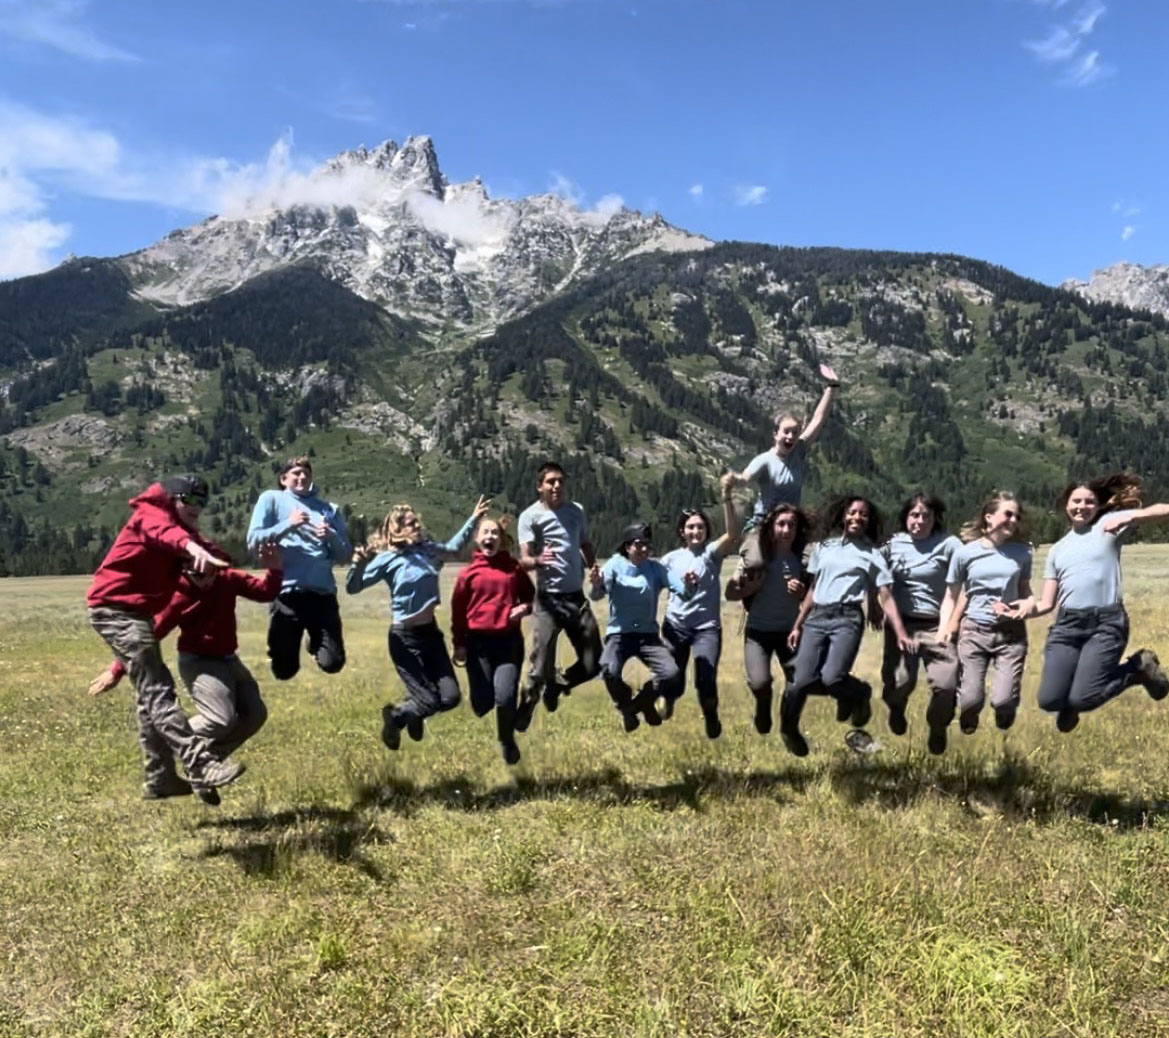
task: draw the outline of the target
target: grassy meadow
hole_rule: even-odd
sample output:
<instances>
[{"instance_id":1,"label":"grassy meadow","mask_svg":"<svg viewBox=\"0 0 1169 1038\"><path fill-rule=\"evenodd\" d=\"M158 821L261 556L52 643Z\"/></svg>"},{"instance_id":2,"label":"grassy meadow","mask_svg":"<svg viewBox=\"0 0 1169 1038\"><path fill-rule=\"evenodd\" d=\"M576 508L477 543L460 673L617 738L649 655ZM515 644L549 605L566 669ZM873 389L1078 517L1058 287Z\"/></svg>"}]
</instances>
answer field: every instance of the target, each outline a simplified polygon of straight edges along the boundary
<instances>
[{"instance_id":1,"label":"grassy meadow","mask_svg":"<svg viewBox=\"0 0 1169 1038\"><path fill-rule=\"evenodd\" d=\"M93 701L84 690L107 656L84 620L85 578L0 580L0 1036L23 1036L756 1036L1167 1036L1169 1031L1169 709L1134 689L1063 737L1033 705L1045 624L1034 625L1020 722L1004 736L989 721L939 759L925 753L924 686L911 699L909 736L890 736L879 707L869 728L883 748L863 758L846 749L828 701L812 699L805 718L813 754L799 761L751 727L752 702L743 682L739 607L726 604L722 692L724 737L708 742L691 688L668 725L625 735L599 682L580 688L554 716L539 711L513 770L499 759L491 718L476 720L466 705L430 723L425 741L390 755L378 741L380 704L400 693L386 655L387 596L379 588L342 601L350 664L335 678L308 668L288 684L271 680L264 662L265 607L240 603L242 655L261 679L271 720L240 755L250 769L215 810L190 799L144 803L129 685ZM1125 552L1133 642L1169 654L1169 548L1137 545ZM876 681L878 639L867 635L857 673Z\"/></svg>"}]
</instances>

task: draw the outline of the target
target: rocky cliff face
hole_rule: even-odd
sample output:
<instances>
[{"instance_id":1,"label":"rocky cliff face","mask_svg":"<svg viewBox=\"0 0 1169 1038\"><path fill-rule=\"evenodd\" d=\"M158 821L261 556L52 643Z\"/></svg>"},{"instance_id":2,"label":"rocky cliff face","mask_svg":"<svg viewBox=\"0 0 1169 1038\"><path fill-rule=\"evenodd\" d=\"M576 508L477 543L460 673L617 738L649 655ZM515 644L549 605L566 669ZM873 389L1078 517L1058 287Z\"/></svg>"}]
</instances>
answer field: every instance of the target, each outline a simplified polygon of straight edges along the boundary
<instances>
[{"instance_id":1,"label":"rocky cliff face","mask_svg":"<svg viewBox=\"0 0 1169 1038\"><path fill-rule=\"evenodd\" d=\"M167 306L189 305L237 287L257 275L292 264L307 264L389 311L424 322L434 329L488 327L524 311L556 291L583 279L632 254L653 250L682 251L709 248L711 241L670 226L657 213L649 216L615 205L586 209L554 193L518 199L492 199L479 179L450 185L441 170L430 138L411 137L400 147L394 142L343 152L303 179L273 190L268 196L242 200L234 212L220 214L121 259L140 298Z\"/></svg>"},{"instance_id":2,"label":"rocky cliff face","mask_svg":"<svg viewBox=\"0 0 1169 1038\"><path fill-rule=\"evenodd\" d=\"M1086 282L1073 279L1066 280L1061 287L1077 292L1090 300L1117 303L1134 309L1145 310L1169 317L1169 265L1162 265L1146 267L1131 263L1118 263L1109 267L1094 271L1090 281Z\"/></svg>"}]
</instances>

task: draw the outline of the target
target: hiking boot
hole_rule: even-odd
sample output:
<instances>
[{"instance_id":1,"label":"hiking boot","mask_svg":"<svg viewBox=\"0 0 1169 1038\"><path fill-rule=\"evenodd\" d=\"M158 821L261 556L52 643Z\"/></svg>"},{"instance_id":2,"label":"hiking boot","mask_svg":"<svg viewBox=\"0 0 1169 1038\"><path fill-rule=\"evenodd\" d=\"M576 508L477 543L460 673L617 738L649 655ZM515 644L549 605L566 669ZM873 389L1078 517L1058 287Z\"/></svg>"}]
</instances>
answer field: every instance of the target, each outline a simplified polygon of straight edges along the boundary
<instances>
[{"instance_id":1,"label":"hiking boot","mask_svg":"<svg viewBox=\"0 0 1169 1038\"><path fill-rule=\"evenodd\" d=\"M836 699L836 719L838 723L849 723L853 710L853 706L847 698L841 697Z\"/></svg>"},{"instance_id":2,"label":"hiking boot","mask_svg":"<svg viewBox=\"0 0 1169 1038\"><path fill-rule=\"evenodd\" d=\"M927 748L930 753L934 755L940 755L944 753L947 747L947 733L945 728L930 728L927 743Z\"/></svg>"},{"instance_id":3,"label":"hiking boot","mask_svg":"<svg viewBox=\"0 0 1169 1038\"><path fill-rule=\"evenodd\" d=\"M674 714L675 706L675 700L668 697L662 696L657 699L656 704L657 711L663 721L670 720Z\"/></svg>"},{"instance_id":4,"label":"hiking boot","mask_svg":"<svg viewBox=\"0 0 1169 1038\"><path fill-rule=\"evenodd\" d=\"M754 725L757 732L762 735L768 734L772 729L772 701L770 695L766 696L756 696L756 706L754 716Z\"/></svg>"},{"instance_id":5,"label":"hiking boot","mask_svg":"<svg viewBox=\"0 0 1169 1038\"><path fill-rule=\"evenodd\" d=\"M143 789L143 800L158 800L191 795L193 791L192 785L175 774L171 774L160 781L145 783Z\"/></svg>"},{"instance_id":6,"label":"hiking boot","mask_svg":"<svg viewBox=\"0 0 1169 1038\"><path fill-rule=\"evenodd\" d=\"M894 734L900 736L906 734L908 725L907 722L904 705L888 704L889 713L887 722L889 730Z\"/></svg>"},{"instance_id":7,"label":"hiking boot","mask_svg":"<svg viewBox=\"0 0 1169 1038\"><path fill-rule=\"evenodd\" d=\"M626 733L630 733L636 730L640 725L640 720L634 710L631 708L622 711L623 726Z\"/></svg>"},{"instance_id":8,"label":"hiking boot","mask_svg":"<svg viewBox=\"0 0 1169 1038\"><path fill-rule=\"evenodd\" d=\"M1075 729L1079 723L1080 717L1077 711L1065 707L1058 712L1055 723L1058 730L1062 733L1068 733Z\"/></svg>"},{"instance_id":9,"label":"hiking boot","mask_svg":"<svg viewBox=\"0 0 1169 1038\"><path fill-rule=\"evenodd\" d=\"M396 722L393 707L385 706L382 710L383 723L381 731L381 740L386 747L393 752L401 747L401 729Z\"/></svg>"},{"instance_id":10,"label":"hiking boot","mask_svg":"<svg viewBox=\"0 0 1169 1038\"><path fill-rule=\"evenodd\" d=\"M213 760L206 764L197 775L192 775L192 787L221 787L230 784L240 777L245 772L245 765L229 757L223 760Z\"/></svg>"},{"instance_id":11,"label":"hiking boot","mask_svg":"<svg viewBox=\"0 0 1169 1038\"><path fill-rule=\"evenodd\" d=\"M533 717L535 709L540 700L538 696L525 691L516 707L514 718L514 728L516 732L527 732Z\"/></svg>"},{"instance_id":12,"label":"hiking boot","mask_svg":"<svg viewBox=\"0 0 1169 1038\"><path fill-rule=\"evenodd\" d=\"M1158 657L1152 650L1146 648L1140 650L1131 657L1138 683L1143 684L1150 698L1156 701L1163 700L1169 693L1169 677L1161 666Z\"/></svg>"},{"instance_id":13,"label":"hiking boot","mask_svg":"<svg viewBox=\"0 0 1169 1038\"><path fill-rule=\"evenodd\" d=\"M414 742L421 742L425 736L424 720L421 718L413 717L407 721L405 728L408 735Z\"/></svg>"},{"instance_id":14,"label":"hiking boot","mask_svg":"<svg viewBox=\"0 0 1169 1038\"><path fill-rule=\"evenodd\" d=\"M808 744L796 725L783 722L780 726L780 732L783 743L790 753L798 757L806 757L809 752Z\"/></svg>"},{"instance_id":15,"label":"hiking boot","mask_svg":"<svg viewBox=\"0 0 1169 1038\"><path fill-rule=\"evenodd\" d=\"M639 709L646 723L651 726L660 726L664 717L657 710L652 692L638 697L634 705Z\"/></svg>"},{"instance_id":16,"label":"hiking boot","mask_svg":"<svg viewBox=\"0 0 1169 1038\"><path fill-rule=\"evenodd\" d=\"M871 702L871 686L864 682L858 682L858 694L860 698L854 701L853 705L848 717L849 721L854 728L863 728L869 721L872 713Z\"/></svg>"},{"instance_id":17,"label":"hiking boot","mask_svg":"<svg viewBox=\"0 0 1169 1038\"><path fill-rule=\"evenodd\" d=\"M513 739L506 741L501 741L500 746L505 763L510 766L517 764L521 758L521 751Z\"/></svg>"},{"instance_id":18,"label":"hiking boot","mask_svg":"<svg viewBox=\"0 0 1169 1038\"><path fill-rule=\"evenodd\" d=\"M962 711L959 716L959 728L963 734L972 734L979 728L979 714L976 710Z\"/></svg>"},{"instance_id":19,"label":"hiking boot","mask_svg":"<svg viewBox=\"0 0 1169 1038\"><path fill-rule=\"evenodd\" d=\"M554 713L558 709L560 693L558 686L550 685L544 689L542 696L543 703L547 712Z\"/></svg>"},{"instance_id":20,"label":"hiking boot","mask_svg":"<svg viewBox=\"0 0 1169 1038\"><path fill-rule=\"evenodd\" d=\"M1008 707L1000 708L995 708L995 724L999 729L1004 731L1011 728L1016 718L1016 708L1012 706Z\"/></svg>"}]
</instances>

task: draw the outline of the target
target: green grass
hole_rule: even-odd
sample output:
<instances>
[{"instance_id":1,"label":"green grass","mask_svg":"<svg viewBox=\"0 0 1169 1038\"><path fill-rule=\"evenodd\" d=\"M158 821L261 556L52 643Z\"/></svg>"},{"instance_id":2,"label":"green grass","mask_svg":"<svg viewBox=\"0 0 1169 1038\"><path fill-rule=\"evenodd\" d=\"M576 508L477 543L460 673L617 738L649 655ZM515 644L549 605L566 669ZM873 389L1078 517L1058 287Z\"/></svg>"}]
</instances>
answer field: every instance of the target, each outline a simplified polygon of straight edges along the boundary
<instances>
[{"instance_id":1,"label":"green grass","mask_svg":"<svg viewBox=\"0 0 1169 1038\"><path fill-rule=\"evenodd\" d=\"M1035 629L1024 691L1027 705L1014 731L958 737L941 760L924 753L924 691L912 698L910 735L898 740L878 718L870 728L885 748L869 758L847 752L826 703L812 700L806 713L813 754L801 762L753 731L742 674L738 610L727 607L723 669L724 738L706 741L691 690L669 725L625 736L598 683L579 689L554 716L540 712L523 742L524 762L509 772L497 755L491 718L476 720L465 706L430 723L426 740L391 756L377 741L379 705L400 693L385 654L386 597L378 589L342 601L351 663L333 679L311 669L280 685L263 668L263 607L241 604L242 655L262 680L270 723L240 754L250 769L217 811L186 801L143 803L129 689L90 701L84 685L107 660L84 620L82 578L4 580L0 608L0 1036L449 1035L1153 1036L1169 1033L1169 953L1166 707L1132 691L1061 738L1032 705L1043 631ZM1161 598L1169 562L1166 549L1136 545L1126 556L1134 644L1166 645L1169 618ZM874 679L878 647L869 636L857 670Z\"/></svg>"}]
</instances>

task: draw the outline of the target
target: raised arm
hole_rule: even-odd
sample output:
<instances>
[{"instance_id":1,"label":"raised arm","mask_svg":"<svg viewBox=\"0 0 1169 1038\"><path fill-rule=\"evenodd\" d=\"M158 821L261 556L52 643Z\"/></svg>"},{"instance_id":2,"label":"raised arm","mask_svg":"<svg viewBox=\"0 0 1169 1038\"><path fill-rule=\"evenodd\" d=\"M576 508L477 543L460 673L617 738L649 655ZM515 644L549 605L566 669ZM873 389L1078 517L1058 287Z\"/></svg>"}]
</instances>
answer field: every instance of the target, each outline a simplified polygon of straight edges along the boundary
<instances>
[{"instance_id":1,"label":"raised arm","mask_svg":"<svg viewBox=\"0 0 1169 1038\"><path fill-rule=\"evenodd\" d=\"M1158 503L1132 512L1126 516L1105 516L1100 521L1102 531L1106 533L1115 533L1129 525L1139 525L1158 521L1169 518L1169 504L1163 503Z\"/></svg>"},{"instance_id":2,"label":"raised arm","mask_svg":"<svg viewBox=\"0 0 1169 1038\"><path fill-rule=\"evenodd\" d=\"M442 558L455 558L470 541L479 522L484 514L489 510L491 499L480 495L470 516L457 533L447 543L437 545L437 552Z\"/></svg>"},{"instance_id":3,"label":"raised arm","mask_svg":"<svg viewBox=\"0 0 1169 1038\"><path fill-rule=\"evenodd\" d=\"M740 525L737 512L735 508L732 491L738 479L737 475L732 472L727 472L720 479L720 489L724 520L725 532L714 544L719 557L723 557L731 552L738 540L740 529Z\"/></svg>"},{"instance_id":4,"label":"raised arm","mask_svg":"<svg viewBox=\"0 0 1169 1038\"><path fill-rule=\"evenodd\" d=\"M839 379L834 369L826 364L821 364L818 371L825 380L825 386L820 399L810 419L801 434L800 439L810 445L818 439L831 408L831 404L836 390L840 385Z\"/></svg>"}]
</instances>

